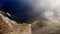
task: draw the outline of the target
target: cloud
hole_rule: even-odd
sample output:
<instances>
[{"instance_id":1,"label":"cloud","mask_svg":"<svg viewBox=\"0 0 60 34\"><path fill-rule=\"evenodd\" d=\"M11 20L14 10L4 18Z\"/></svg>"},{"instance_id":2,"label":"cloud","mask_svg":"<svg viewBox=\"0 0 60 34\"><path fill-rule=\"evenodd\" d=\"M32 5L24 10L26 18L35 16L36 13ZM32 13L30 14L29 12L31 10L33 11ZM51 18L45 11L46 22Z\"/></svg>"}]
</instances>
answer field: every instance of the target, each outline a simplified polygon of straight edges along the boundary
<instances>
[{"instance_id":1,"label":"cloud","mask_svg":"<svg viewBox=\"0 0 60 34\"><path fill-rule=\"evenodd\" d=\"M60 0L37 0L37 3L35 7L36 7L36 10L41 10L38 12L41 12L42 17L48 19L46 20L53 21L51 20L55 21L59 21L60 19Z\"/></svg>"},{"instance_id":2,"label":"cloud","mask_svg":"<svg viewBox=\"0 0 60 34\"><path fill-rule=\"evenodd\" d=\"M60 0L8 0L8 1L6 0L6 1L3 0L3 1L0 1L0 4L2 5L0 6L2 11L10 13L12 17L14 17L17 18L20 22L31 22L31 21L35 21L35 20L44 20L45 19L46 20L47 19L47 20L57 20L57 21L60 20ZM10 1L10 2L9 2ZM2 7L1 6L2 6Z\"/></svg>"}]
</instances>

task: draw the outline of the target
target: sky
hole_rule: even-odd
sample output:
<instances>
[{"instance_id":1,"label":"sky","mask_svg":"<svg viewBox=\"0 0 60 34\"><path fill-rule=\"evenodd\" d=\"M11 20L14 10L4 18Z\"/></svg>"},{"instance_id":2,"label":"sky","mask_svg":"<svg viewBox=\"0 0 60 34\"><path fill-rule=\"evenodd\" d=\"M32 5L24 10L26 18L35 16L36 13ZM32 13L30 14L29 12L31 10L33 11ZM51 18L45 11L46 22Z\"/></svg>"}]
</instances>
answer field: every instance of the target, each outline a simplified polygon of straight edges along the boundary
<instances>
[{"instance_id":1,"label":"sky","mask_svg":"<svg viewBox=\"0 0 60 34\"><path fill-rule=\"evenodd\" d=\"M31 22L37 20L45 20L43 19L47 20L46 19L53 22L54 21L58 22L59 20L60 22L60 0L0 0L0 10L6 12L7 14L7 11L10 15L11 13L11 16L17 18L17 20L19 20L21 22Z\"/></svg>"}]
</instances>

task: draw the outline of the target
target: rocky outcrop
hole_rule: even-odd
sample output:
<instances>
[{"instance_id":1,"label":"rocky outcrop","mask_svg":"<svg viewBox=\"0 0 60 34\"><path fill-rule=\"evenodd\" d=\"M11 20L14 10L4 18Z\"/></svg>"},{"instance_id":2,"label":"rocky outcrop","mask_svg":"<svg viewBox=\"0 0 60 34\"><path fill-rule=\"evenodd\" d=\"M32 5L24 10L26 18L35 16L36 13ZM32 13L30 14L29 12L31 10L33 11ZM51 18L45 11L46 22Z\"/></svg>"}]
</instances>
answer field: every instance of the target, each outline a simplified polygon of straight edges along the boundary
<instances>
[{"instance_id":1,"label":"rocky outcrop","mask_svg":"<svg viewBox=\"0 0 60 34\"><path fill-rule=\"evenodd\" d=\"M60 34L60 22L54 22L56 21L52 22L50 21L46 21L40 20L42 21L37 21L32 24L32 34Z\"/></svg>"},{"instance_id":2,"label":"rocky outcrop","mask_svg":"<svg viewBox=\"0 0 60 34\"><path fill-rule=\"evenodd\" d=\"M1 12L0 14L0 34L31 34L31 24L24 24L26 23L21 24L17 24L15 21L11 20L3 14Z\"/></svg>"}]
</instances>

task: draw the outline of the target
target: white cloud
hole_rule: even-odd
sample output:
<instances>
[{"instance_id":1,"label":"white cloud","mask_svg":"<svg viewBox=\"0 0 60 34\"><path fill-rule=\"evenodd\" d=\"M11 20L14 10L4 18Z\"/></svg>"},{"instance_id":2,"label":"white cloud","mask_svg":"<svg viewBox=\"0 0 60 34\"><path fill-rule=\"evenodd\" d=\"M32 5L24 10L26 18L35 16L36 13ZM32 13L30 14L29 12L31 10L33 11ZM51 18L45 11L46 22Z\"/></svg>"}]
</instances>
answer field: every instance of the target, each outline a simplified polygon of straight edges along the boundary
<instances>
[{"instance_id":1,"label":"white cloud","mask_svg":"<svg viewBox=\"0 0 60 34\"><path fill-rule=\"evenodd\" d=\"M41 14L45 16L43 17L45 17L49 20L51 20L56 21L54 20L59 21L60 19L60 0L37 0L37 3L35 4L36 10L40 10L39 13L40 12L44 12ZM45 11L40 11L43 10Z\"/></svg>"}]
</instances>

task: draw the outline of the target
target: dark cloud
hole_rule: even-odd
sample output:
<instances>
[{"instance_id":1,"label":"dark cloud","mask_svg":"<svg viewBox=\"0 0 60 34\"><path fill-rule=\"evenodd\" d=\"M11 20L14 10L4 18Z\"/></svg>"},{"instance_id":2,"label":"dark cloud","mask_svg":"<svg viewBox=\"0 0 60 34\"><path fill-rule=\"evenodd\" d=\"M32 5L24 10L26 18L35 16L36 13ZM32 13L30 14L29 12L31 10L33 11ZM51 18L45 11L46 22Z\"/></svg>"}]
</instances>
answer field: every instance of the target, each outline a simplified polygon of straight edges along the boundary
<instances>
[{"instance_id":1,"label":"dark cloud","mask_svg":"<svg viewBox=\"0 0 60 34\"><path fill-rule=\"evenodd\" d=\"M54 12L55 8L54 5L56 6L53 1L51 2L50 0L0 0L0 10L5 12L5 13L9 13L11 16L10 16L10 19L17 21L17 22L20 22L23 23L24 21L25 23L32 23L33 21L35 21L35 20L49 20L51 18L51 19L54 18L53 16L54 16L53 13L55 14L55 11ZM56 14L58 14L58 12ZM52 16L52 17L49 17ZM53 2L53 3L52 2ZM54 4L54 5L53 4ZM55 16L56 16L56 15ZM58 16L58 15L57 15Z\"/></svg>"},{"instance_id":2,"label":"dark cloud","mask_svg":"<svg viewBox=\"0 0 60 34\"><path fill-rule=\"evenodd\" d=\"M34 2L33 2L29 0L0 0L0 5L1 3L0 10L10 14L11 15L10 19L12 19L18 22L23 22L30 23L35 20L36 20L37 16L38 18L38 13L34 12L34 7L33 9Z\"/></svg>"}]
</instances>

